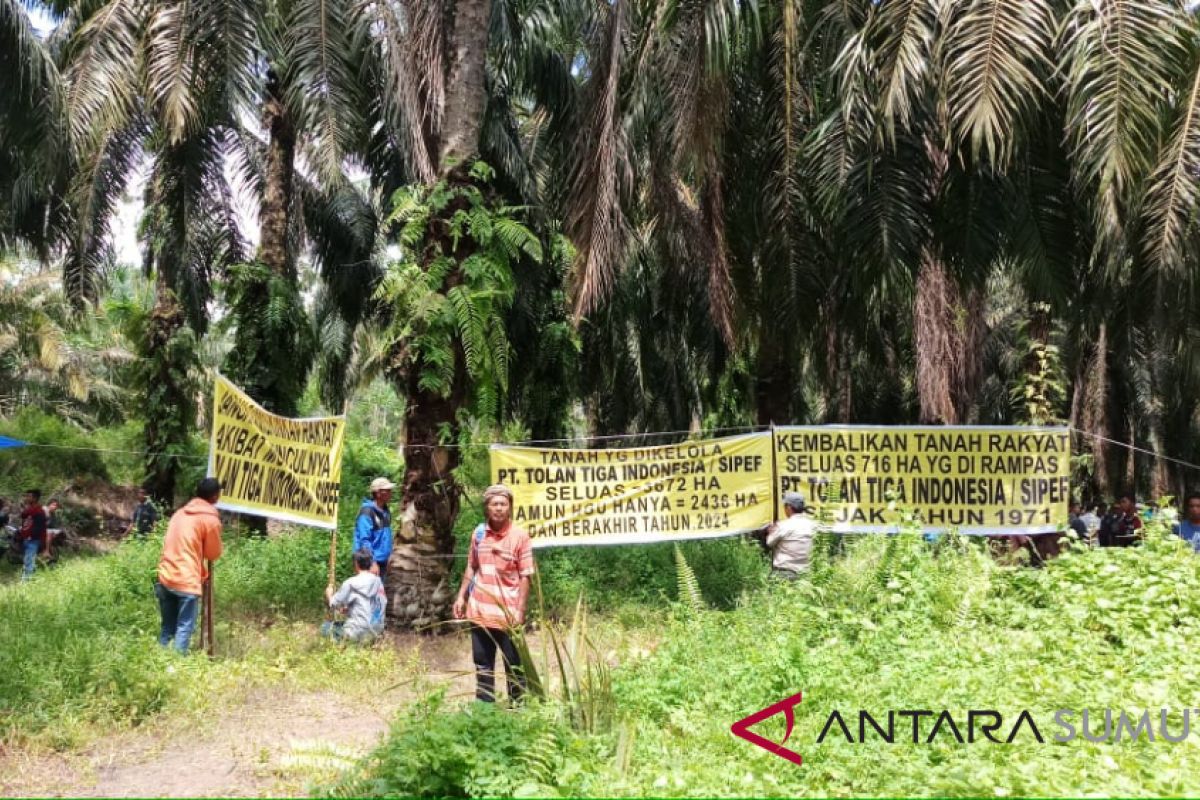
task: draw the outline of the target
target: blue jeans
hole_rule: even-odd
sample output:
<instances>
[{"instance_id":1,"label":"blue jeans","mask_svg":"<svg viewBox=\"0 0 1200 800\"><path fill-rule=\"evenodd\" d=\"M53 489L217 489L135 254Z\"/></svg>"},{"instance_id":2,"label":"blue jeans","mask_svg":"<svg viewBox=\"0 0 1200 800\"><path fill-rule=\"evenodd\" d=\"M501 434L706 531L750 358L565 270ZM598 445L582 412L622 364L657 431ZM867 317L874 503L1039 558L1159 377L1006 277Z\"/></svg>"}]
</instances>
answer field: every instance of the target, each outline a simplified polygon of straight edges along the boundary
<instances>
[{"instance_id":1,"label":"blue jeans","mask_svg":"<svg viewBox=\"0 0 1200 800\"><path fill-rule=\"evenodd\" d=\"M155 583L155 592L158 599L162 623L159 639L159 644L165 647L174 639L176 649L181 653L187 653L198 613L200 596L180 592L166 587L159 583Z\"/></svg>"},{"instance_id":2,"label":"blue jeans","mask_svg":"<svg viewBox=\"0 0 1200 800\"><path fill-rule=\"evenodd\" d=\"M23 574L23 579L26 580L32 576L36 567L36 557L40 548L40 542L34 539L24 540L23 547L23 565L24 569Z\"/></svg>"}]
</instances>

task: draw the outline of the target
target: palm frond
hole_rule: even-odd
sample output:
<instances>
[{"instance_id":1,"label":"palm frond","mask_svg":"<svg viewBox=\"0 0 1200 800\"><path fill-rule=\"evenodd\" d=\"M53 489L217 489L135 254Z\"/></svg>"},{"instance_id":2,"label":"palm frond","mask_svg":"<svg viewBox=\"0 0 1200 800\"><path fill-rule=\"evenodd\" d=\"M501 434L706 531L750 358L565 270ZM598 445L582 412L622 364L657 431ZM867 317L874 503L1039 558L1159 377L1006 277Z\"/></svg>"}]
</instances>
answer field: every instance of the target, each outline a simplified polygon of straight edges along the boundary
<instances>
[{"instance_id":1,"label":"palm frond","mask_svg":"<svg viewBox=\"0 0 1200 800\"><path fill-rule=\"evenodd\" d=\"M1179 93L1165 144L1147 183L1143 212L1146 224L1144 248L1148 262L1153 267L1176 278L1182 278L1185 264L1194 259L1196 250L1196 219L1200 206L1200 185L1196 182L1200 171L1200 48L1197 44L1196 20L1192 18L1189 22L1193 32L1189 46L1190 66L1190 85Z\"/></svg>"},{"instance_id":2,"label":"palm frond","mask_svg":"<svg viewBox=\"0 0 1200 800\"><path fill-rule=\"evenodd\" d=\"M19 0L0 0L0 142L24 145L31 153L42 147L61 145L63 141L64 113L63 84L58 70L49 52L36 35L25 10Z\"/></svg>"},{"instance_id":3,"label":"palm frond","mask_svg":"<svg viewBox=\"0 0 1200 800\"><path fill-rule=\"evenodd\" d=\"M919 107L925 102L932 83L933 49L944 0L890 0L877 5L867 26L866 39L874 53L878 73L880 123L888 140L894 140L898 129L908 128L916 115Z\"/></svg>"},{"instance_id":4,"label":"palm frond","mask_svg":"<svg viewBox=\"0 0 1200 800\"><path fill-rule=\"evenodd\" d=\"M609 295L622 264L629 229L621 203L622 188L633 183L627 151L627 143L620 119L620 92L628 0L618 0L608 9L605 25L601 28L595 65L584 90L582 126L575 148L577 166L573 176L566 229L578 249L573 271L575 312L577 319L593 310Z\"/></svg>"},{"instance_id":5,"label":"palm frond","mask_svg":"<svg viewBox=\"0 0 1200 800\"><path fill-rule=\"evenodd\" d=\"M87 149L94 139L127 126L138 105L139 81L143 59L142 38L146 22L147 4L131 0L110 0L78 27L64 45L66 64L67 90L66 99L75 149Z\"/></svg>"},{"instance_id":6,"label":"palm frond","mask_svg":"<svg viewBox=\"0 0 1200 800\"><path fill-rule=\"evenodd\" d=\"M288 65L284 83L287 88L288 105L297 115L297 124L306 145L304 152L324 184L333 185L344 180L344 171L363 129L363 100L358 79L357 54L353 47L353 0L298 0L292 7L284 40Z\"/></svg>"},{"instance_id":7,"label":"palm frond","mask_svg":"<svg viewBox=\"0 0 1200 800\"><path fill-rule=\"evenodd\" d=\"M435 109L440 107L440 98L431 98L429 80L440 80L440 51L435 49L419 64L422 36L432 36L421 25L437 2L418 3L417 18L406 18L404 7L372 0L361 0L355 13L360 21L357 35L365 42L358 48L368 55L368 63L375 72L382 91L379 100L381 115L394 134L396 143L413 174L421 181L427 183L435 179L434 156L430 148L437 120ZM425 70L437 71L437 77L430 76Z\"/></svg>"},{"instance_id":8,"label":"palm frond","mask_svg":"<svg viewBox=\"0 0 1200 800\"><path fill-rule=\"evenodd\" d=\"M974 156L985 155L989 160L1002 166L1010 162L1021 139L1021 133L1048 94L1046 79L1053 70L1051 48L1056 22L1051 4L1021 0L976 0L968 3L949 3L946 8L948 18L944 35L940 39L940 60L944 63L949 120L953 138L969 146Z\"/></svg>"},{"instance_id":9,"label":"palm frond","mask_svg":"<svg viewBox=\"0 0 1200 800\"><path fill-rule=\"evenodd\" d=\"M265 70L259 56L266 50L259 33L263 17L267 0L193 0L196 4L194 11L196 18L196 39L199 44L205 77L203 87L208 95L205 102L212 105L219 119L234 121L257 111L255 103Z\"/></svg>"},{"instance_id":10,"label":"palm frond","mask_svg":"<svg viewBox=\"0 0 1200 800\"><path fill-rule=\"evenodd\" d=\"M156 5L148 22L147 31L148 56L146 62L146 86L149 102L163 126L168 144L175 145L181 143L188 134L199 131L202 106L198 93L204 89L198 63L201 56L196 27L197 22L191 0L170 0Z\"/></svg>"},{"instance_id":11,"label":"palm frond","mask_svg":"<svg viewBox=\"0 0 1200 800\"><path fill-rule=\"evenodd\" d=\"M85 299L95 300L99 295L97 280L109 257L109 225L141 152L140 145L145 132L143 123L136 121L122 129L115 130L93 143L88 152L81 153L72 180L69 197L73 213L73 222L67 254L63 267L64 287L68 297L74 301Z\"/></svg>"},{"instance_id":12,"label":"palm frond","mask_svg":"<svg viewBox=\"0 0 1200 800\"><path fill-rule=\"evenodd\" d=\"M1177 3L1158 0L1099 0L1077 3L1061 29L1067 112L1066 128L1079 185L1096 194L1096 227L1106 241L1119 240L1126 228L1130 196L1140 177L1149 170L1161 128L1163 87L1175 85L1182 61L1181 10Z\"/></svg>"}]
</instances>

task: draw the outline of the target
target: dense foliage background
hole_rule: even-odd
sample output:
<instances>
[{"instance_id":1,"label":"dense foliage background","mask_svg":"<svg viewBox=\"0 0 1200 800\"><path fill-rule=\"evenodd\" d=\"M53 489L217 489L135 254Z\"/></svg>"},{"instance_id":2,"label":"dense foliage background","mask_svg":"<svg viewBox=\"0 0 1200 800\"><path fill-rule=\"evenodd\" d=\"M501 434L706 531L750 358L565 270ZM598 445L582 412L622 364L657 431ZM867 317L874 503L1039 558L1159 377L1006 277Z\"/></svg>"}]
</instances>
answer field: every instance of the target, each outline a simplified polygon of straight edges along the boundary
<instances>
[{"instance_id":1,"label":"dense foliage background","mask_svg":"<svg viewBox=\"0 0 1200 800\"><path fill-rule=\"evenodd\" d=\"M374 405L373 432L415 447L518 430L538 438L790 422L1069 422L1077 428L1078 480L1088 496L1135 483L1152 492L1180 494L1190 477L1177 463L1111 445L1101 435L1186 461L1199 461L1195 337L1197 171L1200 167L1200 19L1184 0L888 0L779 0L678 2L562 0L391 0L379 3L242 0L77 2L0 2L0 247L0 418L36 405L87 431L128 424L139 430L142 476L168 502L193 435L205 428L204 402L213 370L222 369L268 407L285 412ZM442 510L419 523L445 548L458 494L435 487L439 465L458 466L456 450L412 462L403 500L432 495Z\"/></svg>"}]
</instances>

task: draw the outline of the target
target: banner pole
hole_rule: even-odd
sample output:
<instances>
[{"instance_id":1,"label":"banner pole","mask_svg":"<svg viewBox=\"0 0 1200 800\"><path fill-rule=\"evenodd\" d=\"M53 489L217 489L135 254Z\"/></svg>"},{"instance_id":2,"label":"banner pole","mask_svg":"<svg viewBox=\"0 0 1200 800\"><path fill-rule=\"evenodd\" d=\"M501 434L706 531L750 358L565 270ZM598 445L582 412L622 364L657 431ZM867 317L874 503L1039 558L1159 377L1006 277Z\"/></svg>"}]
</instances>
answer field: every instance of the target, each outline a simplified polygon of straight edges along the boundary
<instances>
[{"instance_id":1,"label":"banner pole","mask_svg":"<svg viewBox=\"0 0 1200 800\"><path fill-rule=\"evenodd\" d=\"M327 586L331 589L335 588L336 584L336 574L335 570L336 566L337 528L335 527L332 531L329 557L328 568L328 581ZM332 608L326 602L326 617L327 621L333 621L334 615Z\"/></svg>"},{"instance_id":2,"label":"banner pole","mask_svg":"<svg viewBox=\"0 0 1200 800\"><path fill-rule=\"evenodd\" d=\"M205 632L206 653L211 658L214 654L213 609L214 595L213 562L209 561L208 566L209 576L204 586L206 597L204 598L203 621Z\"/></svg>"},{"instance_id":3,"label":"banner pole","mask_svg":"<svg viewBox=\"0 0 1200 800\"><path fill-rule=\"evenodd\" d=\"M780 504L779 487L779 474L777 465L776 429L773 420L770 424L771 479L772 485L772 522L777 524L779 517L779 508Z\"/></svg>"}]
</instances>

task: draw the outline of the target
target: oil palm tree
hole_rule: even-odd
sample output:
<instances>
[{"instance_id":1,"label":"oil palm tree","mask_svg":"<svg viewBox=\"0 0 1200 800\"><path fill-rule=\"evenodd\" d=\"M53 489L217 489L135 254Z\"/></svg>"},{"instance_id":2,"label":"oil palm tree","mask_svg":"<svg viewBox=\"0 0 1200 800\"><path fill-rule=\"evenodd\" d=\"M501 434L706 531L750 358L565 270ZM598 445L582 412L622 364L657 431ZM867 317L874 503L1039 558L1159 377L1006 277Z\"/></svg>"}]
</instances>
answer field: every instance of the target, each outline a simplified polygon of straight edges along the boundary
<instances>
[{"instance_id":1,"label":"oil palm tree","mask_svg":"<svg viewBox=\"0 0 1200 800\"><path fill-rule=\"evenodd\" d=\"M53 188L62 178L59 155L65 148L67 132L62 78L51 54L36 33L24 5L16 0L5 0L0 5L0 169L0 248L23 243L34 248L42 258L47 258L56 235L57 209L50 208Z\"/></svg>"}]
</instances>

